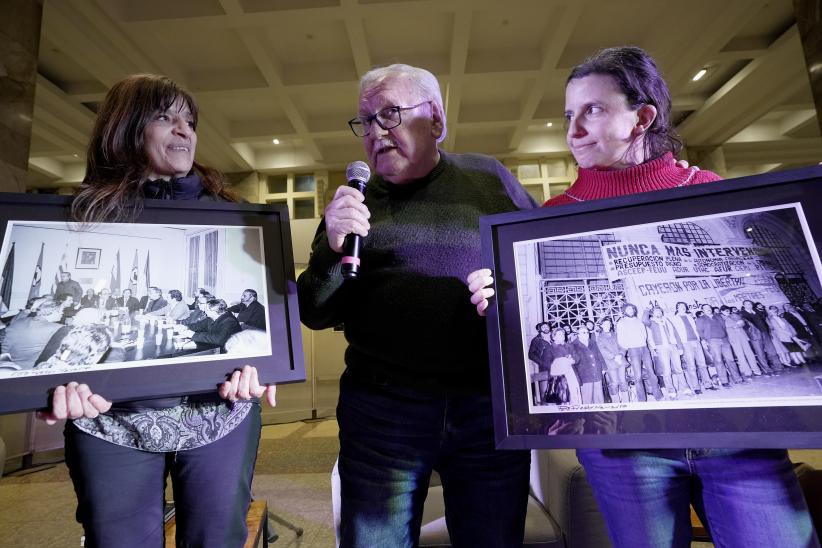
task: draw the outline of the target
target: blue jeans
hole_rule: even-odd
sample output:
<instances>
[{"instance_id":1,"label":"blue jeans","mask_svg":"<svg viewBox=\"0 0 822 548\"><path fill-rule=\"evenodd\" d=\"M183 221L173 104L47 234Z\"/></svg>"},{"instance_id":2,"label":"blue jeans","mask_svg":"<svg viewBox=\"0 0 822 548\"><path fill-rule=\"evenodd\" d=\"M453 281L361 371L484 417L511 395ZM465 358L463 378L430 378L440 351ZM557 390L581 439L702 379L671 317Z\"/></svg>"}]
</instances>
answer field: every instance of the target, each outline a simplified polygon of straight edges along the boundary
<instances>
[{"instance_id":1,"label":"blue jeans","mask_svg":"<svg viewBox=\"0 0 822 548\"><path fill-rule=\"evenodd\" d=\"M490 397L479 395L432 395L378 378L354 375L348 369L341 378L337 416L340 432L339 468L341 492L340 546L371 548L417 547L423 508L432 470L438 470L442 480L446 521L453 547L508 547L522 545L529 486L530 452L495 449Z\"/></svg>"},{"instance_id":2,"label":"blue jeans","mask_svg":"<svg viewBox=\"0 0 822 548\"><path fill-rule=\"evenodd\" d=\"M579 450L577 454L584 468L608 527L609 535L616 548L668 547L687 548L691 543L690 503L711 535L716 547L765 548L780 547L803 548L820 546L793 468L784 450L681 449L650 450Z\"/></svg>"},{"instance_id":3,"label":"blue jeans","mask_svg":"<svg viewBox=\"0 0 822 548\"><path fill-rule=\"evenodd\" d=\"M649 392L658 400L663 398L654 368L650 352L646 346L627 349L627 354L628 360L632 369L634 381L637 388L637 393L640 401L647 401L647 393Z\"/></svg>"},{"instance_id":4,"label":"blue jeans","mask_svg":"<svg viewBox=\"0 0 822 548\"><path fill-rule=\"evenodd\" d=\"M221 548L241 548L247 537L246 516L251 498L251 485L261 427L260 407L256 404L247 417L232 431L221 439L198 448L180 452L154 453L120 446L79 431L69 420L65 430L65 447L66 461L78 500L77 519L83 526L86 537L85 547L161 548L164 543L163 510L166 475L171 475L174 491L177 531L176 547Z\"/></svg>"},{"instance_id":5,"label":"blue jeans","mask_svg":"<svg viewBox=\"0 0 822 548\"><path fill-rule=\"evenodd\" d=\"M723 384L727 384L729 379L735 382L740 382L741 380L729 341L727 338L714 338L708 339L709 346L713 362L713 366L716 368L719 379Z\"/></svg>"}]
</instances>

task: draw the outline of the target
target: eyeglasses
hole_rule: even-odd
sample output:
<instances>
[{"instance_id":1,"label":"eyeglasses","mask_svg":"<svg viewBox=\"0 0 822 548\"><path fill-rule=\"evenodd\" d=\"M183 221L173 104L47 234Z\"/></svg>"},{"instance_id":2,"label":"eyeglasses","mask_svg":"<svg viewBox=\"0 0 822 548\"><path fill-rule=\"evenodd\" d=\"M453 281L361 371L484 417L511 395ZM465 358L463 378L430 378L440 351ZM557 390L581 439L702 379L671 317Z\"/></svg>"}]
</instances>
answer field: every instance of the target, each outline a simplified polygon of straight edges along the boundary
<instances>
[{"instance_id":1,"label":"eyeglasses","mask_svg":"<svg viewBox=\"0 0 822 548\"><path fill-rule=\"evenodd\" d=\"M405 107L399 106L393 106L385 108L375 114L368 116L358 116L347 122L355 136L359 137L363 137L369 134L372 122L376 121L380 128L387 130L397 127L402 123L401 112L407 110L411 110L431 101L424 101L415 105Z\"/></svg>"}]
</instances>

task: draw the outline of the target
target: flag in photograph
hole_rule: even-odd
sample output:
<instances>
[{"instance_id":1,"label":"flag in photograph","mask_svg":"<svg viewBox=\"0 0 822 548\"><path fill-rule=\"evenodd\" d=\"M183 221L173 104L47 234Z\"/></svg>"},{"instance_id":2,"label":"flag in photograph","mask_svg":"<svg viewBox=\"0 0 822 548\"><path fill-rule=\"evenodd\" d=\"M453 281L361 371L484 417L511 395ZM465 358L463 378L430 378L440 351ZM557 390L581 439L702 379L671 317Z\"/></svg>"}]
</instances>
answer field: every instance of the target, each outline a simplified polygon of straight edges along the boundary
<instances>
[{"instance_id":1,"label":"flag in photograph","mask_svg":"<svg viewBox=\"0 0 822 548\"><path fill-rule=\"evenodd\" d=\"M139 251L135 250L133 265L129 277L129 288L133 296L137 296L138 272L138 252Z\"/></svg>"},{"instance_id":2,"label":"flag in photograph","mask_svg":"<svg viewBox=\"0 0 822 548\"><path fill-rule=\"evenodd\" d=\"M69 271L68 266L68 243L66 243L66 246L60 261L57 272L55 273L55 277L54 282L51 289L51 293L54 294L56 291L57 285L61 280L61 274Z\"/></svg>"},{"instance_id":3,"label":"flag in photograph","mask_svg":"<svg viewBox=\"0 0 822 548\"><path fill-rule=\"evenodd\" d=\"M0 313L5 313L9 309L11 297L14 266L14 242L7 257L2 273L2 283L0 283Z\"/></svg>"},{"instance_id":4,"label":"flag in photograph","mask_svg":"<svg viewBox=\"0 0 822 548\"><path fill-rule=\"evenodd\" d=\"M120 275L120 253L118 248L112 269L111 274L110 284L109 288L113 294L119 293L121 280Z\"/></svg>"},{"instance_id":5,"label":"flag in photograph","mask_svg":"<svg viewBox=\"0 0 822 548\"><path fill-rule=\"evenodd\" d=\"M147 296L148 292L148 287L150 287L150 253L148 250L147 253L146 260L144 270L144 292Z\"/></svg>"},{"instance_id":6,"label":"flag in photograph","mask_svg":"<svg viewBox=\"0 0 822 548\"><path fill-rule=\"evenodd\" d=\"M34 270L30 289L28 297L29 300L40 296L40 292L42 277L42 268L44 247L44 243L41 243L41 250Z\"/></svg>"}]
</instances>

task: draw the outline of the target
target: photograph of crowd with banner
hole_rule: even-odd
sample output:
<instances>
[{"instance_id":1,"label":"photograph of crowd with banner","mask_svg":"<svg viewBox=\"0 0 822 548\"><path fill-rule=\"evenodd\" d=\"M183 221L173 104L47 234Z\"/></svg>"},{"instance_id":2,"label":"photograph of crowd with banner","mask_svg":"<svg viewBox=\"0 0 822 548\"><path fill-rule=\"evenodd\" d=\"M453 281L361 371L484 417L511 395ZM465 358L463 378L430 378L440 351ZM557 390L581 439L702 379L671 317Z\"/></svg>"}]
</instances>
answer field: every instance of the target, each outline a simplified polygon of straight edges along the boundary
<instances>
[{"instance_id":1,"label":"photograph of crowd with banner","mask_svg":"<svg viewBox=\"0 0 822 548\"><path fill-rule=\"evenodd\" d=\"M227 352L235 358L272 355L267 310L268 294L263 249L263 234L260 227L157 224L101 224L84 228L64 222L8 221L0 254L3 267L0 282L0 315L4 334L0 346L0 380L72 372L219 360Z\"/></svg>"},{"instance_id":2,"label":"photograph of crowd with banner","mask_svg":"<svg viewBox=\"0 0 822 548\"><path fill-rule=\"evenodd\" d=\"M514 243L518 299L530 413L575 412L614 409L685 409L697 407L727 407L820 405L822 393L822 315L819 258L800 203L629 226Z\"/></svg>"}]
</instances>

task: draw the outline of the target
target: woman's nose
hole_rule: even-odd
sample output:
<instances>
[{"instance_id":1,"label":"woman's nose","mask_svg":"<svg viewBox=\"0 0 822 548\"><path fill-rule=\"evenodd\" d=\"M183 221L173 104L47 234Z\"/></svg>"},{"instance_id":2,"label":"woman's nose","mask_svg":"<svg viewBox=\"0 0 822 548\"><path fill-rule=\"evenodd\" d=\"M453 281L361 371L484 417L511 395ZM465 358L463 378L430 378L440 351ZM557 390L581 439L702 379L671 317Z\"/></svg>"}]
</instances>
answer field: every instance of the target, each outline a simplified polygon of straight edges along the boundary
<instances>
[{"instance_id":1,"label":"woman's nose","mask_svg":"<svg viewBox=\"0 0 822 548\"><path fill-rule=\"evenodd\" d=\"M573 117L568 124L568 135L573 137L577 137L581 136L585 134L585 130L583 125L579 117Z\"/></svg>"},{"instance_id":2,"label":"woman's nose","mask_svg":"<svg viewBox=\"0 0 822 548\"><path fill-rule=\"evenodd\" d=\"M178 118L175 124L174 128L177 133L182 135L189 136L194 132L193 128L190 126L189 121L182 118Z\"/></svg>"}]
</instances>

